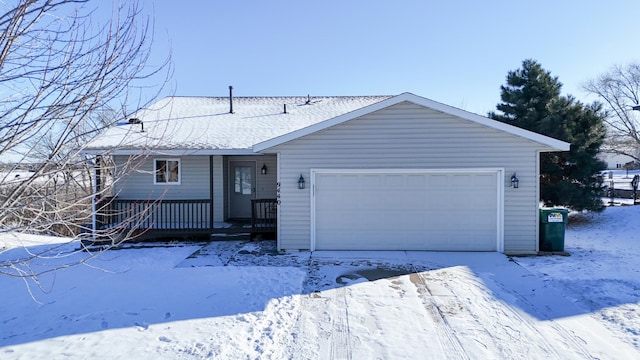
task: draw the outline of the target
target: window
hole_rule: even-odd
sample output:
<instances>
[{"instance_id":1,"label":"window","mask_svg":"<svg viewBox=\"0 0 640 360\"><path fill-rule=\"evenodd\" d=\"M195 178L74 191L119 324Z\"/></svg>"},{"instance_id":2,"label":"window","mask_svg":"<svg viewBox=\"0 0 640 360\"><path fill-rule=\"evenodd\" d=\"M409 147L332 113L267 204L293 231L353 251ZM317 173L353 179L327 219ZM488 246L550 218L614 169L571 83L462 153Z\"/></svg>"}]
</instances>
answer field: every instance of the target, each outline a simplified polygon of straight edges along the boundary
<instances>
[{"instance_id":1,"label":"window","mask_svg":"<svg viewBox=\"0 0 640 360\"><path fill-rule=\"evenodd\" d=\"M180 184L180 159L155 159L155 173L154 184Z\"/></svg>"},{"instance_id":2,"label":"window","mask_svg":"<svg viewBox=\"0 0 640 360\"><path fill-rule=\"evenodd\" d=\"M236 194L248 195L252 195L252 190L251 167L239 166L235 167L234 190Z\"/></svg>"}]
</instances>

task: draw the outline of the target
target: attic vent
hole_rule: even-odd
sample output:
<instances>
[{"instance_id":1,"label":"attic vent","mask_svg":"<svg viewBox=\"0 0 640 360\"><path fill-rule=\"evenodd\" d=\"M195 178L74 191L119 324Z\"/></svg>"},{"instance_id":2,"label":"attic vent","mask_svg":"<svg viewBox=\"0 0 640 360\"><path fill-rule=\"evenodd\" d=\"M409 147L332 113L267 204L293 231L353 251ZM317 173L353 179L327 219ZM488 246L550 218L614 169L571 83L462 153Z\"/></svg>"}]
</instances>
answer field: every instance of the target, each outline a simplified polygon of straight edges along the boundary
<instances>
[{"instance_id":1,"label":"attic vent","mask_svg":"<svg viewBox=\"0 0 640 360\"><path fill-rule=\"evenodd\" d=\"M131 118L128 120L129 124L140 124L141 126L141 132L145 132L144 127L144 123L138 118Z\"/></svg>"},{"instance_id":2,"label":"attic vent","mask_svg":"<svg viewBox=\"0 0 640 360\"><path fill-rule=\"evenodd\" d=\"M311 95L307 95L307 99L304 104L305 105L311 105L323 101L319 99L315 100L312 100L310 96Z\"/></svg>"}]
</instances>

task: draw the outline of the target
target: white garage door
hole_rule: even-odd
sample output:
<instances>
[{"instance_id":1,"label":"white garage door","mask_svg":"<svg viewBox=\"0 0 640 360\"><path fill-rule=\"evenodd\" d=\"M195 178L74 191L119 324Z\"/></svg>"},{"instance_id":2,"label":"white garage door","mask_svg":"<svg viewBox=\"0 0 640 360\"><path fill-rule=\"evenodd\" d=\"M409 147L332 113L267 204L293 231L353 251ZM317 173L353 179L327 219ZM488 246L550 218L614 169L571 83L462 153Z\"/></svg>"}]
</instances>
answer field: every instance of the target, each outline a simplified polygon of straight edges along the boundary
<instances>
[{"instance_id":1,"label":"white garage door","mask_svg":"<svg viewBox=\"0 0 640 360\"><path fill-rule=\"evenodd\" d=\"M454 251L496 251L499 242L500 206L498 187L500 172L493 171L365 171L315 172L314 184L315 248L319 250L431 250Z\"/></svg>"}]
</instances>

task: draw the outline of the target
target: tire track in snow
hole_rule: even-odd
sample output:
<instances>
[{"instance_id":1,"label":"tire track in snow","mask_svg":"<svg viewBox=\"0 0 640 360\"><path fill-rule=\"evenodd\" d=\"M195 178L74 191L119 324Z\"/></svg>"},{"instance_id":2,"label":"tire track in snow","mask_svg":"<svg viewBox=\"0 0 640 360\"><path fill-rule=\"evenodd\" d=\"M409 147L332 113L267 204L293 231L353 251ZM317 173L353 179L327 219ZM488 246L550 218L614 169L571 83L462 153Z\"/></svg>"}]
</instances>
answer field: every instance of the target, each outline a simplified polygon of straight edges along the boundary
<instances>
[{"instance_id":1,"label":"tire track in snow","mask_svg":"<svg viewBox=\"0 0 640 360\"><path fill-rule=\"evenodd\" d=\"M458 313L475 321L465 323L466 329L455 329L463 337L469 336L486 349L487 345L483 341L492 341L494 348L489 351L507 358L526 358L526 354L516 353L517 349L530 349L536 353L545 354L546 358L565 359L569 358L584 359L590 359L594 358L574 334L572 334L554 320L540 321L526 316L518 309L508 301L500 300L515 297L533 307L526 297L511 291L498 283L501 294L487 288L486 284L474 274L453 268L433 273L416 273L420 280L420 286L425 286L430 295L435 295L445 303L439 304L432 300L433 304L439 309L439 313L447 324L446 318ZM460 298L455 285L461 283L466 284L464 292L468 296L464 299ZM458 310L450 313L447 309L447 304L458 304ZM437 296L439 293L448 293L448 296ZM473 343L461 341L462 344L469 345ZM436 291L431 290L435 287Z\"/></svg>"},{"instance_id":2,"label":"tire track in snow","mask_svg":"<svg viewBox=\"0 0 640 360\"><path fill-rule=\"evenodd\" d=\"M548 319L544 322L548 324L550 329L554 331L555 335L561 335L559 336L553 336L553 339L560 342L568 349L574 350L581 359L597 359L585 347L585 341L581 338L561 325L560 323L552 319ZM522 324L526 324L528 328L534 331L543 338L549 338L539 330L528 320L521 316L519 312L510 305L505 304L510 311L509 315L519 320ZM532 309L537 307L525 296L514 294L522 302ZM496 283L503 291L508 292L502 284ZM562 356L556 352L558 358L562 358ZM551 344L547 344L549 348L551 348Z\"/></svg>"},{"instance_id":3,"label":"tire track in snow","mask_svg":"<svg viewBox=\"0 0 640 360\"><path fill-rule=\"evenodd\" d=\"M425 309L434 321L435 328L439 343L444 347L446 355L448 359L471 359L466 353L461 343L453 330L444 317L438 306L433 299L433 295L429 289L425 280L418 271L414 267L414 273L409 274L410 281L416 286L419 296L423 303Z\"/></svg>"},{"instance_id":4,"label":"tire track in snow","mask_svg":"<svg viewBox=\"0 0 640 360\"><path fill-rule=\"evenodd\" d=\"M526 358L525 354L518 353L516 349L529 348L533 345L541 348L547 357L561 359L559 355L547 342L542 334L526 320L521 317L514 309L507 307L503 301L496 301L495 297L475 275L459 268L451 268L444 270L418 274L430 294L436 295L433 301L442 317L461 316L463 320L464 330L454 324L457 333L467 341L459 340L474 354L487 350L491 354L499 354L504 358ZM456 284L466 284L464 289L465 299L460 297ZM438 305L436 298L443 303ZM442 294L447 294L447 296L437 296ZM479 343L480 349L476 347Z\"/></svg>"},{"instance_id":5,"label":"tire track in snow","mask_svg":"<svg viewBox=\"0 0 640 360\"><path fill-rule=\"evenodd\" d=\"M551 337L556 341L561 342L565 347L565 349L573 349L581 359L595 359L584 346L584 341L571 333L560 324L553 320L546 320L545 322L553 331L555 336ZM538 334L541 338L545 339L550 338L530 322L531 321L521 316L519 312L510 305L506 304L506 307L509 311L507 316L517 319L523 325L528 329ZM568 354L559 354L550 343L545 341L542 345L551 353L556 354L559 359L566 358ZM528 303L525 297L519 297L521 301Z\"/></svg>"},{"instance_id":6,"label":"tire track in snow","mask_svg":"<svg viewBox=\"0 0 640 360\"><path fill-rule=\"evenodd\" d=\"M339 287L334 290L334 295L333 299L336 306L332 320L331 345L331 359L352 359L352 353L350 337L349 319L347 299L346 296L346 287Z\"/></svg>"},{"instance_id":7,"label":"tire track in snow","mask_svg":"<svg viewBox=\"0 0 640 360\"><path fill-rule=\"evenodd\" d=\"M562 336L555 338L559 341L565 344L566 348L570 349L574 349L582 359L598 359L595 357L584 347L585 342L582 338L569 331L556 321L552 320L547 320L551 327L555 332L560 334Z\"/></svg>"}]
</instances>

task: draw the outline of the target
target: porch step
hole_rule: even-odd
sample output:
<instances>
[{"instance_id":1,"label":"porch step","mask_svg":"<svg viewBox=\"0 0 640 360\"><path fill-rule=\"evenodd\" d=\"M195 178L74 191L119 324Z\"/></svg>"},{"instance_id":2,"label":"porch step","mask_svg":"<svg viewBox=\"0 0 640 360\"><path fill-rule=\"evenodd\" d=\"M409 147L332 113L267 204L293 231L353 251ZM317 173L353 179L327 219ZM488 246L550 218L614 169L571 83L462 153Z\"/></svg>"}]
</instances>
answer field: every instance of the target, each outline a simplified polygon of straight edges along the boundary
<instances>
[{"instance_id":1,"label":"porch step","mask_svg":"<svg viewBox=\"0 0 640 360\"><path fill-rule=\"evenodd\" d=\"M245 231L246 232L237 232L221 233L217 233L211 234L211 240L216 241L220 241L231 240L235 241L240 240L251 240L251 238L250 233Z\"/></svg>"}]
</instances>

